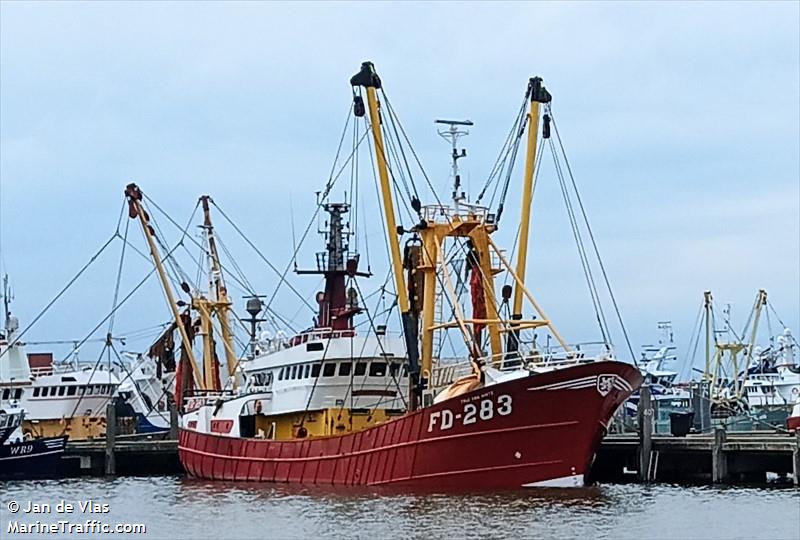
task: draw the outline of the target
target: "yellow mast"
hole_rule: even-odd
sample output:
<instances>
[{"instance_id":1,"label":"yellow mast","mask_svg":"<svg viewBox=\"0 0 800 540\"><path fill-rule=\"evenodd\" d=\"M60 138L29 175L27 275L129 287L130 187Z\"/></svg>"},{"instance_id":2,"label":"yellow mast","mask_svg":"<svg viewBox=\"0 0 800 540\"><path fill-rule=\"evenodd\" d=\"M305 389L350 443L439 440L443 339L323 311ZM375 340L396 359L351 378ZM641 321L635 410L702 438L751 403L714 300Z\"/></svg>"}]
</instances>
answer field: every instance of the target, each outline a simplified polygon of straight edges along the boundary
<instances>
[{"instance_id":1,"label":"yellow mast","mask_svg":"<svg viewBox=\"0 0 800 540\"><path fill-rule=\"evenodd\" d=\"M220 390L217 385L215 376L216 366L214 355L213 329L208 300L202 297L198 298L193 298L192 305L198 312L200 316L200 326L203 345L203 387L207 390Z\"/></svg>"},{"instance_id":2,"label":"yellow mast","mask_svg":"<svg viewBox=\"0 0 800 540\"><path fill-rule=\"evenodd\" d=\"M398 296L398 304L401 314L404 334L409 361L410 384L412 385L409 407L412 411L417 408L419 394L422 390L419 378L418 327L416 319L409 309L408 293L403 276L403 266L398 237L398 232L387 163L383 135L381 129L381 119L376 91L381 87L381 81L371 62L363 62L359 73L353 76L350 81L352 86L363 86L366 90L371 130L374 144L386 225L396 292Z\"/></svg>"},{"instance_id":3,"label":"yellow mast","mask_svg":"<svg viewBox=\"0 0 800 540\"><path fill-rule=\"evenodd\" d=\"M431 375L433 353L436 295L436 291L438 284L437 275L441 244L435 233L424 230L420 235L423 243L422 256L422 263L415 271L422 272L424 277L423 286L422 321L420 365L423 377Z\"/></svg>"},{"instance_id":4,"label":"yellow mast","mask_svg":"<svg viewBox=\"0 0 800 540\"><path fill-rule=\"evenodd\" d=\"M530 96L530 108L528 116L528 130L526 156L523 180L522 204L520 222L519 252L517 262L516 273L522 283L525 283L529 235L531 206L535 179L535 165L538 135L540 104L551 102L551 97L543 85L541 77L530 78L528 89ZM523 289L518 285L515 289L512 318L522 318Z\"/></svg>"},{"instance_id":5,"label":"yellow mast","mask_svg":"<svg viewBox=\"0 0 800 540\"><path fill-rule=\"evenodd\" d=\"M193 353L192 346L187 334L165 272L162 263L158 250L153 237L153 231L148 223L149 219L141 204L142 194L137 185L132 183L126 187L126 194L130 207L130 217L139 219L145 237L160 280L182 341L183 348L187 355L195 385L201 387L198 374L199 370Z\"/></svg>"},{"instance_id":6,"label":"yellow mast","mask_svg":"<svg viewBox=\"0 0 800 540\"><path fill-rule=\"evenodd\" d=\"M230 308L232 304L227 294L227 289L224 283L221 266L212 224L209 205L210 197L203 195L200 199L204 214L204 228L208 239L211 268L211 283L215 301L211 304L216 313L220 324L223 344L229 376L231 377L233 388L237 388L239 384L236 368L238 361L233 345L233 336L229 316Z\"/></svg>"},{"instance_id":7,"label":"yellow mast","mask_svg":"<svg viewBox=\"0 0 800 540\"><path fill-rule=\"evenodd\" d=\"M737 390L737 397L741 397L743 393L744 385L747 379L748 370L751 363L761 314L763 306L766 305L767 299L767 292L763 289L759 289L754 307L754 314L753 325L745 359L744 373L743 380L739 383L739 387ZM738 370L734 374L738 376Z\"/></svg>"}]
</instances>

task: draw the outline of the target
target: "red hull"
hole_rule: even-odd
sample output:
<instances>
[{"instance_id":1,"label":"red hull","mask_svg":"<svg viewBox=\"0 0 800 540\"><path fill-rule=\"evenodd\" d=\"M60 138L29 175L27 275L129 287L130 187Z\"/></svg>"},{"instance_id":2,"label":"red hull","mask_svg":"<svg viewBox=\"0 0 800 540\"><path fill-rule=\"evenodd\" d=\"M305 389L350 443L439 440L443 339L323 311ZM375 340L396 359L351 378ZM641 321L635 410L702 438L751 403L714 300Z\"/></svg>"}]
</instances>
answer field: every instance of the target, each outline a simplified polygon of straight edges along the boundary
<instances>
[{"instance_id":1,"label":"red hull","mask_svg":"<svg viewBox=\"0 0 800 540\"><path fill-rule=\"evenodd\" d=\"M181 431L179 449L181 463L190 475L208 479L338 485L391 485L426 488L503 489L559 479L581 478L587 472L613 413L641 382L641 375L635 367L619 362L597 362L501 383L460 396L360 432L302 440L278 441L220 436L185 429Z\"/></svg>"},{"instance_id":2,"label":"red hull","mask_svg":"<svg viewBox=\"0 0 800 540\"><path fill-rule=\"evenodd\" d=\"M800 430L800 416L789 416L786 421L788 431L793 431Z\"/></svg>"}]
</instances>

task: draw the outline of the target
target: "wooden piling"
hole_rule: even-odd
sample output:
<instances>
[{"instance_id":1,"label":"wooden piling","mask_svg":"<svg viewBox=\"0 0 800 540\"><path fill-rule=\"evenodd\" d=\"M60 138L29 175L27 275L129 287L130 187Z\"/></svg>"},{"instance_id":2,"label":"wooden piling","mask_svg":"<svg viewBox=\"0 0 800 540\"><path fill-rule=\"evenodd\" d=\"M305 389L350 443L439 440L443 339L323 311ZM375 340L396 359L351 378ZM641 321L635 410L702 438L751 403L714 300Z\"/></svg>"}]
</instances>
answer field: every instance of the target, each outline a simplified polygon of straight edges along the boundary
<instances>
[{"instance_id":1,"label":"wooden piling","mask_svg":"<svg viewBox=\"0 0 800 540\"><path fill-rule=\"evenodd\" d=\"M652 479L650 474L652 453L653 415L653 410L651 402L651 388L647 385L643 385L640 390L640 397L638 407L639 441L639 466L638 471L639 481L648 482Z\"/></svg>"},{"instance_id":2,"label":"wooden piling","mask_svg":"<svg viewBox=\"0 0 800 540\"><path fill-rule=\"evenodd\" d=\"M170 440L177 440L179 432L178 427L178 411L176 406L172 399L168 399L168 404L170 420L170 425L169 436Z\"/></svg>"},{"instance_id":3,"label":"wooden piling","mask_svg":"<svg viewBox=\"0 0 800 540\"><path fill-rule=\"evenodd\" d=\"M712 483L722 483L728 480L728 467L727 456L723 448L727 438L725 427L716 427L714 430L714 441L712 447Z\"/></svg>"},{"instance_id":4,"label":"wooden piling","mask_svg":"<svg viewBox=\"0 0 800 540\"><path fill-rule=\"evenodd\" d=\"M793 462L793 481L795 486L800 486L800 429L795 430L795 447L792 452Z\"/></svg>"},{"instance_id":5,"label":"wooden piling","mask_svg":"<svg viewBox=\"0 0 800 540\"><path fill-rule=\"evenodd\" d=\"M107 404L106 413L106 436L105 459L105 474L111 476L116 475L115 448L117 426L115 404L111 402Z\"/></svg>"}]
</instances>

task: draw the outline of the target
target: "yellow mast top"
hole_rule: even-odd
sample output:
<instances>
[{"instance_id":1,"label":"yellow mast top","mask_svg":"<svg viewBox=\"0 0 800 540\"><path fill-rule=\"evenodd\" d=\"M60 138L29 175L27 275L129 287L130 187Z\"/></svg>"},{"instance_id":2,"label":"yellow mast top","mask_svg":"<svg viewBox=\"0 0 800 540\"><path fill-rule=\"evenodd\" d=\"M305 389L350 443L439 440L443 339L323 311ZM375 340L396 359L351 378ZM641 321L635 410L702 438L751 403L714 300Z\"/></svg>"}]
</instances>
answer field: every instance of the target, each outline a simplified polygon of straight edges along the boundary
<instances>
[{"instance_id":1,"label":"yellow mast top","mask_svg":"<svg viewBox=\"0 0 800 540\"><path fill-rule=\"evenodd\" d=\"M523 183L522 204L520 220L519 252L516 267L516 273L521 283L525 283L527 260L531 209L535 178L535 168L538 134L540 105L551 102L551 96L542 83L542 78L536 77L529 80L528 92L530 100L530 107L528 115L528 132L525 165L523 177ZM522 318L523 287L517 286L514 291L513 318L518 319Z\"/></svg>"}]
</instances>

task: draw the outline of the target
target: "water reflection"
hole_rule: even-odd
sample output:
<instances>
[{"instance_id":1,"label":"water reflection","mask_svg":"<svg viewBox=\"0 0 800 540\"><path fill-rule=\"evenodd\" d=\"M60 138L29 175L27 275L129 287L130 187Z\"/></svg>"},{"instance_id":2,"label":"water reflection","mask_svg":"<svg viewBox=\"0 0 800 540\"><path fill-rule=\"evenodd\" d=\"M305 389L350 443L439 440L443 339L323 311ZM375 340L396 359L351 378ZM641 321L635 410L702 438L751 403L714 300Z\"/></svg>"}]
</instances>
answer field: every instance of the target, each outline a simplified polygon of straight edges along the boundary
<instances>
[{"instance_id":1,"label":"water reflection","mask_svg":"<svg viewBox=\"0 0 800 540\"><path fill-rule=\"evenodd\" d=\"M149 478L79 479L56 481L12 482L0 484L3 503L9 500L57 503L61 499L76 501L90 499L110 504L113 522L141 522L148 525L147 539L172 538L379 538L408 537L461 538L506 537L529 538L770 538L800 538L799 490L690 487L662 485L610 485L581 489L538 489L497 493L439 493L388 489L323 487L202 481L180 477L153 477Z\"/></svg>"}]
</instances>

